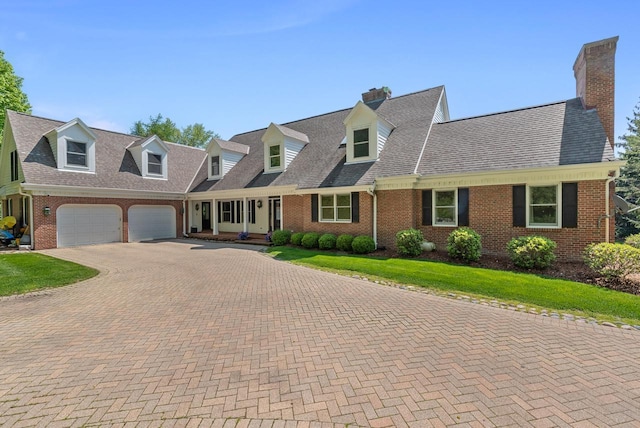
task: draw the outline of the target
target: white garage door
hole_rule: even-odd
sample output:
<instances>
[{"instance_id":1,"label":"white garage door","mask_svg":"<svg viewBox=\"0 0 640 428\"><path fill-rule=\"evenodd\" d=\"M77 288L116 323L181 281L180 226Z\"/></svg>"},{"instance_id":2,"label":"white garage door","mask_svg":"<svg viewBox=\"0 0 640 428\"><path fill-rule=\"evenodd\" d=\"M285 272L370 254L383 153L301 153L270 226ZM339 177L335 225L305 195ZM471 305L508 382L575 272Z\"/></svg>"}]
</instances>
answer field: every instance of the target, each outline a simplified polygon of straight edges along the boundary
<instances>
[{"instance_id":1,"label":"white garage door","mask_svg":"<svg viewBox=\"0 0 640 428\"><path fill-rule=\"evenodd\" d=\"M115 205L61 205L56 212L57 234L57 247L68 247L84 245L108 243L121 241L121 209Z\"/></svg>"},{"instance_id":2,"label":"white garage door","mask_svg":"<svg viewBox=\"0 0 640 428\"><path fill-rule=\"evenodd\" d=\"M171 206L163 206L137 205L129 208L128 213L128 238L129 242L134 242L157 239L172 238L176 238L176 214L175 209Z\"/></svg>"}]
</instances>

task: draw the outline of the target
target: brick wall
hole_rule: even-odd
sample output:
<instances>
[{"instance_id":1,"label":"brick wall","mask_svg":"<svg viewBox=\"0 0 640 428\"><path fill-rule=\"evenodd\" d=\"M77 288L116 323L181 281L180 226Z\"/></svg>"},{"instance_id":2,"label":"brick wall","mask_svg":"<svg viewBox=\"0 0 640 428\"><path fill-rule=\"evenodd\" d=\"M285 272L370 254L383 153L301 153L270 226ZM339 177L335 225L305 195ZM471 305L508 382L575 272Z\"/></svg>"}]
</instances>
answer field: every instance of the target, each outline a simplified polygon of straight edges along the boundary
<instances>
[{"instance_id":1,"label":"brick wall","mask_svg":"<svg viewBox=\"0 0 640 428\"><path fill-rule=\"evenodd\" d=\"M469 219L470 227L477 231L482 237L483 253L504 256L507 242L514 237L530 235L544 235L555 241L558 245L556 253L561 260L582 260L582 252L588 243L605 241L605 222L610 221L610 240L613 241L615 236L614 219L600 219L605 213L604 180L578 182L578 228L547 229L512 227L512 185L477 187L469 188ZM456 227L419 226L427 240L436 243L438 249L446 252L446 240L449 234ZM421 194L417 194L418 203L415 213L421 224Z\"/></svg>"},{"instance_id":2,"label":"brick wall","mask_svg":"<svg viewBox=\"0 0 640 428\"><path fill-rule=\"evenodd\" d=\"M283 227L294 232L307 232L330 233L337 235L343 234L362 235L373 236L372 219L373 198L365 192L359 192L359 223L353 223L311 222L311 194L299 196L287 196L283 197L283 211L284 223Z\"/></svg>"},{"instance_id":3,"label":"brick wall","mask_svg":"<svg viewBox=\"0 0 640 428\"><path fill-rule=\"evenodd\" d=\"M419 210L420 195L419 191L408 189L402 190L391 190L377 191L377 197L378 215L377 219L378 229L378 246L382 247L395 248L395 236L398 231L418 226L416 220L419 218L418 208Z\"/></svg>"},{"instance_id":4,"label":"brick wall","mask_svg":"<svg viewBox=\"0 0 640 428\"><path fill-rule=\"evenodd\" d=\"M40 196L33 196L34 213L33 211L35 228L32 232L33 240L36 250L57 248L56 210L62 205L69 204L92 204L115 205L119 206L122 211L122 238L123 242L128 242L128 209L133 205L169 205L174 207L176 211L176 236L182 236L183 216L181 212L183 202L178 200L174 201L138 199L121 199L99 198L75 197ZM44 207L50 207L50 214L46 217L43 212Z\"/></svg>"}]
</instances>

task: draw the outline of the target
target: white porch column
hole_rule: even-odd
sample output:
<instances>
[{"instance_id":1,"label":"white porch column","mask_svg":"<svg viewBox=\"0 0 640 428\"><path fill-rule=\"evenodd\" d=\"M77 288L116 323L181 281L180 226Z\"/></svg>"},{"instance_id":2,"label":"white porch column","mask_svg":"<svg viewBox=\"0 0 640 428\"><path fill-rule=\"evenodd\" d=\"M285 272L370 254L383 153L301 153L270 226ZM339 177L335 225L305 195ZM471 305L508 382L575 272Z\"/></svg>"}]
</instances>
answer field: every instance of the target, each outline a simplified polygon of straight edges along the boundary
<instances>
[{"instance_id":1,"label":"white porch column","mask_svg":"<svg viewBox=\"0 0 640 428\"><path fill-rule=\"evenodd\" d=\"M212 201L211 215L212 221L212 229L213 235L217 235L219 234L218 225L218 208L216 199L214 198Z\"/></svg>"},{"instance_id":2,"label":"white porch column","mask_svg":"<svg viewBox=\"0 0 640 428\"><path fill-rule=\"evenodd\" d=\"M284 221L284 209L283 196L282 194L279 196L280 200L280 228L281 230L285 230Z\"/></svg>"},{"instance_id":3,"label":"white porch column","mask_svg":"<svg viewBox=\"0 0 640 428\"><path fill-rule=\"evenodd\" d=\"M248 212L247 197L243 197L243 230L244 232L248 232Z\"/></svg>"}]
</instances>

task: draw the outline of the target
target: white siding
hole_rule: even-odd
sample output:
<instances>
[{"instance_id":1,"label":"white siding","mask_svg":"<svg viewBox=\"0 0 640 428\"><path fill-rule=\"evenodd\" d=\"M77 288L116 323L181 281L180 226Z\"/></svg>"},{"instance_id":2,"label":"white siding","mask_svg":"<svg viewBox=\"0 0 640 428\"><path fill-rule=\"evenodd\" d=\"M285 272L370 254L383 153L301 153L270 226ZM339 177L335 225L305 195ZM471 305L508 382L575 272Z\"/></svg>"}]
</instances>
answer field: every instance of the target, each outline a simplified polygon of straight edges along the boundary
<instances>
[{"instance_id":1,"label":"white siding","mask_svg":"<svg viewBox=\"0 0 640 428\"><path fill-rule=\"evenodd\" d=\"M221 169L222 176L226 175L244 156L243 154L231 152L223 151L222 152L221 160L222 164Z\"/></svg>"},{"instance_id":2,"label":"white siding","mask_svg":"<svg viewBox=\"0 0 640 428\"><path fill-rule=\"evenodd\" d=\"M290 139L285 138L285 142L284 146L285 148L285 152L284 169L286 169L294 159L304 146L304 144L295 141Z\"/></svg>"},{"instance_id":3,"label":"white siding","mask_svg":"<svg viewBox=\"0 0 640 428\"><path fill-rule=\"evenodd\" d=\"M391 132L391 128L387 127L386 125L379 121L378 120L377 127L377 155L379 155L383 148Z\"/></svg>"},{"instance_id":4,"label":"white siding","mask_svg":"<svg viewBox=\"0 0 640 428\"><path fill-rule=\"evenodd\" d=\"M441 123L445 121L445 116L443 108L441 101L438 105L434 114L433 122L436 123Z\"/></svg>"}]
</instances>

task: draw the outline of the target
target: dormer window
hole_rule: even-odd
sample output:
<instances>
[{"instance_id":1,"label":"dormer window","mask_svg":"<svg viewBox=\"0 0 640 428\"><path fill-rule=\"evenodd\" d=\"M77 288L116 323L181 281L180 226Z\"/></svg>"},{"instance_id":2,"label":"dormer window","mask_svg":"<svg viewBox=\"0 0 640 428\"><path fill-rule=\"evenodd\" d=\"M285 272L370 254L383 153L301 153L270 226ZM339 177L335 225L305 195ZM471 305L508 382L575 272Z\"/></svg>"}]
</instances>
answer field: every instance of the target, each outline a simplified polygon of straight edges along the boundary
<instances>
[{"instance_id":1,"label":"dormer window","mask_svg":"<svg viewBox=\"0 0 640 428\"><path fill-rule=\"evenodd\" d=\"M82 142L67 140L67 153L66 157L67 165L72 166L87 167L87 144Z\"/></svg>"},{"instance_id":2,"label":"dormer window","mask_svg":"<svg viewBox=\"0 0 640 428\"><path fill-rule=\"evenodd\" d=\"M150 174L163 176L162 158L162 155L152 153L148 153L148 159L147 172Z\"/></svg>"},{"instance_id":3,"label":"dormer window","mask_svg":"<svg viewBox=\"0 0 640 428\"><path fill-rule=\"evenodd\" d=\"M354 158L369 157L369 131L368 127L363 129L355 130L354 133Z\"/></svg>"},{"instance_id":4,"label":"dormer window","mask_svg":"<svg viewBox=\"0 0 640 428\"><path fill-rule=\"evenodd\" d=\"M281 164L280 147L280 145L271 145L273 146L269 146L269 160L270 168L272 169L276 169L280 168Z\"/></svg>"},{"instance_id":5,"label":"dormer window","mask_svg":"<svg viewBox=\"0 0 640 428\"><path fill-rule=\"evenodd\" d=\"M212 156L211 159L211 175L214 176L219 176L220 174L220 156Z\"/></svg>"}]
</instances>

